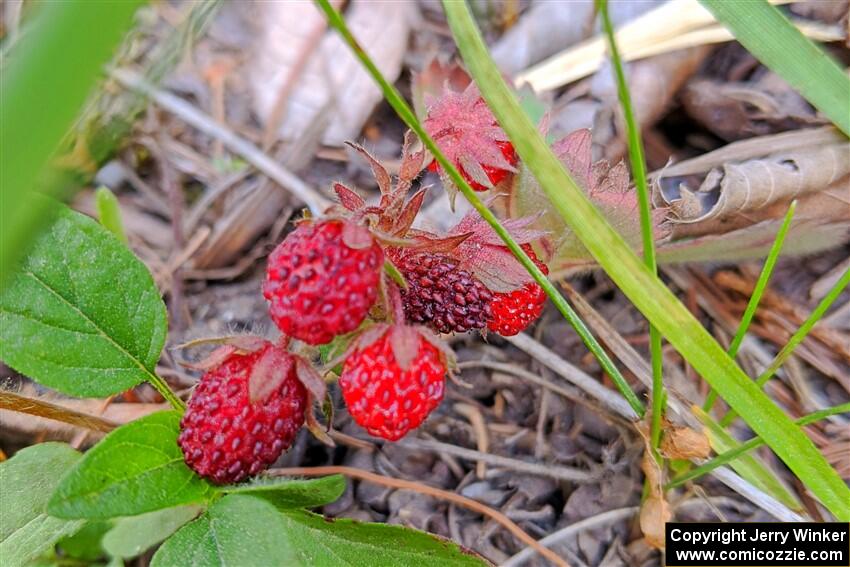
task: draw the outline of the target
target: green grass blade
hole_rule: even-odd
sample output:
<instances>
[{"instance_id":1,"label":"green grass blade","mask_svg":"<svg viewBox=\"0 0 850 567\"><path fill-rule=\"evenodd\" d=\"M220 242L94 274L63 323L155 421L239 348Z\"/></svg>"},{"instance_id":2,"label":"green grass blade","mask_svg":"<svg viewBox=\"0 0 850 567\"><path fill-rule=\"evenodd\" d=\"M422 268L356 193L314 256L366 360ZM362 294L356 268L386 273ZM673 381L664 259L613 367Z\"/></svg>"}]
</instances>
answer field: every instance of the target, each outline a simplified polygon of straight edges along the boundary
<instances>
[{"instance_id":1,"label":"green grass blade","mask_svg":"<svg viewBox=\"0 0 850 567\"><path fill-rule=\"evenodd\" d=\"M383 76L350 32L340 14L325 0L315 0L326 15L331 26L337 30L379 86L387 100L402 119L416 134L427 148L434 156L469 202L502 239L515 256L535 279L565 318L572 326L603 369L610 376L637 416L641 418L646 410L621 373L578 315L555 287L513 239L497 218L486 206L456 169L445 157L421 125L416 116L396 89Z\"/></svg>"},{"instance_id":2,"label":"green grass blade","mask_svg":"<svg viewBox=\"0 0 850 567\"><path fill-rule=\"evenodd\" d=\"M644 263L653 274L657 274L657 269L652 217L647 176L647 170L642 141L640 127L635 118L632 102L613 28L608 11L607 0L596 0L596 7L600 15L603 29L607 39L615 74L619 98L627 128L629 157L638 197ZM656 327L650 324L649 332L652 376L650 440L652 449L656 450L660 443L662 418L665 412L665 400L663 380L663 365L662 338Z\"/></svg>"},{"instance_id":3,"label":"green grass blade","mask_svg":"<svg viewBox=\"0 0 850 567\"><path fill-rule=\"evenodd\" d=\"M733 461L750 451L765 444L764 440L759 437L754 437L732 449L721 454L707 462L673 479L666 485L667 489L675 488L704 475L717 468ZM804 426L834 415L845 413L850 413L850 402L841 405L811 413L795 421L797 425Z\"/></svg>"},{"instance_id":4,"label":"green grass blade","mask_svg":"<svg viewBox=\"0 0 850 567\"><path fill-rule=\"evenodd\" d=\"M850 269L848 269L819 303L806 320L792 336L763 373L757 378L756 383L760 389L772 377L809 333L814 326L838 298L850 282ZM720 423L724 426L729 425L738 414L733 409L724 416Z\"/></svg>"},{"instance_id":5,"label":"green grass blade","mask_svg":"<svg viewBox=\"0 0 850 567\"><path fill-rule=\"evenodd\" d=\"M754 316L780 253L796 209L797 200L791 203L769 252L734 337L727 351L731 358L735 358L745 335ZM709 413L717 398L717 391L710 390L702 410Z\"/></svg>"},{"instance_id":6,"label":"green grass blade","mask_svg":"<svg viewBox=\"0 0 850 567\"><path fill-rule=\"evenodd\" d=\"M784 504L793 510L799 511L803 508L797 498L787 489L767 466L753 455L743 455L729 463L734 470L747 481ZM739 445L738 441L708 414L697 408L694 408L696 414L705 427L712 449L719 454L735 449Z\"/></svg>"},{"instance_id":7,"label":"green grass blade","mask_svg":"<svg viewBox=\"0 0 850 567\"><path fill-rule=\"evenodd\" d=\"M464 60L488 104L509 136L523 161L535 176L556 210L611 278L641 312L688 361L711 386L715 388L729 405L741 413L752 428L839 519L850 520L850 490L806 435L750 380L717 342L687 309L642 262L593 205L564 168L525 115L491 59L465 2L445 1L444 7L452 31Z\"/></svg>"},{"instance_id":8,"label":"green grass blade","mask_svg":"<svg viewBox=\"0 0 850 567\"><path fill-rule=\"evenodd\" d=\"M10 266L25 250L45 213L45 200L34 201L30 198L42 177L51 157L83 106L92 87L131 23L134 12L141 2L137 0L93 2L86 0L67 0L60 2L41 2L32 26L11 50L0 72L0 208L0 278L9 272ZM39 188L53 195L58 193L58 179L53 175L53 186Z\"/></svg>"},{"instance_id":9,"label":"green grass blade","mask_svg":"<svg viewBox=\"0 0 850 567\"><path fill-rule=\"evenodd\" d=\"M100 186L95 193L98 218L101 224L111 232L125 244L129 243L124 228L118 201L114 194L106 186Z\"/></svg>"},{"instance_id":10,"label":"green grass blade","mask_svg":"<svg viewBox=\"0 0 850 567\"><path fill-rule=\"evenodd\" d=\"M783 78L815 107L832 121L846 135L850 136L850 79L838 64L820 48L802 34L777 8L763 0L699 0L702 4L728 29L743 46L766 66Z\"/></svg>"}]
</instances>

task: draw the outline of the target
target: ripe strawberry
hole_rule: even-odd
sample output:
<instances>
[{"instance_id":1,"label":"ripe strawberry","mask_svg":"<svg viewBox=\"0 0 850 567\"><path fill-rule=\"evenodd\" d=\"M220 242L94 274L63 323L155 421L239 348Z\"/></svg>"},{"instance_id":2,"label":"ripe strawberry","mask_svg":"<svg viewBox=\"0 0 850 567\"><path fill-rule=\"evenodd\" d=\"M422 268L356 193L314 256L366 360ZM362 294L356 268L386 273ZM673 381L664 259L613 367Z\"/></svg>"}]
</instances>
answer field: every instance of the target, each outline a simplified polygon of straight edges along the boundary
<instances>
[{"instance_id":1,"label":"ripe strawberry","mask_svg":"<svg viewBox=\"0 0 850 567\"><path fill-rule=\"evenodd\" d=\"M444 355L440 350L413 327L395 326L390 328L373 341L361 345L346 359L339 382L346 403L352 418L372 435L392 441L398 440L411 430L419 426L439 404L444 396L446 367Z\"/></svg>"},{"instance_id":2,"label":"ripe strawberry","mask_svg":"<svg viewBox=\"0 0 850 567\"><path fill-rule=\"evenodd\" d=\"M501 168L481 163L481 167L492 185L496 186L509 176L512 172L506 169ZM513 145L507 141L500 141L496 143L501 151L505 159L511 166L515 166L518 162L518 156L515 151ZM466 171L460 163L454 163L458 170L474 191L481 192L487 191L489 188L474 180ZM428 165L428 171L439 172L441 168L438 162L435 160Z\"/></svg>"},{"instance_id":3,"label":"ripe strawberry","mask_svg":"<svg viewBox=\"0 0 850 567\"><path fill-rule=\"evenodd\" d=\"M491 304L492 316L488 323L489 329L503 336L513 336L524 330L539 317L542 312L546 298L544 290L535 282L529 282L520 288L506 293L494 293ZM530 245L526 244L521 246L542 272L548 275L548 267L538 259Z\"/></svg>"},{"instance_id":4,"label":"ripe strawberry","mask_svg":"<svg viewBox=\"0 0 850 567\"><path fill-rule=\"evenodd\" d=\"M406 318L412 322L424 324L441 333L461 333L471 330L484 328L491 316L490 304L493 295L478 279L469 272L458 267L458 262L446 255L427 252L402 255L397 262L397 266L407 280L408 288L402 291L402 301Z\"/></svg>"},{"instance_id":5,"label":"ripe strawberry","mask_svg":"<svg viewBox=\"0 0 850 567\"><path fill-rule=\"evenodd\" d=\"M290 446L305 420L308 398L305 388L297 377L294 356L267 342L261 348L246 354L231 354L219 365L205 373L194 391L182 420L178 442L188 466L200 475L217 484L234 483L268 468ZM257 372L276 374L280 384L276 386L261 399L251 403L248 380Z\"/></svg>"},{"instance_id":6,"label":"ripe strawberry","mask_svg":"<svg viewBox=\"0 0 850 567\"><path fill-rule=\"evenodd\" d=\"M501 182L510 174L516 171L514 167L519 160L512 144L475 86L471 84L463 93L447 90L440 96L426 101L428 112L422 124L449 161L454 164L475 191L485 191ZM439 164L435 161L428 165L432 171L440 171Z\"/></svg>"},{"instance_id":7,"label":"ripe strawberry","mask_svg":"<svg viewBox=\"0 0 850 567\"><path fill-rule=\"evenodd\" d=\"M377 298L379 282L383 265L383 250L367 230L349 221L337 220L303 222L273 251L268 260L267 277L263 287L263 294L270 303L270 316L284 334L314 345L329 343L335 336L353 331L360 325Z\"/></svg>"}]
</instances>

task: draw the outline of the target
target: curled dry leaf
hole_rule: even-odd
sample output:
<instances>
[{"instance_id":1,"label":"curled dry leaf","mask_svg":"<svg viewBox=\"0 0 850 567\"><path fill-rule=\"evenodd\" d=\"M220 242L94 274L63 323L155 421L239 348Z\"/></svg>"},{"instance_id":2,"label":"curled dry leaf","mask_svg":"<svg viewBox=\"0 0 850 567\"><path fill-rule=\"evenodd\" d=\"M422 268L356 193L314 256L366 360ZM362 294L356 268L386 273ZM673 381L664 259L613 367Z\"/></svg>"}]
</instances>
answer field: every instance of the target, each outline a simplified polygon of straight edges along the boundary
<instances>
[{"instance_id":1,"label":"curled dry leaf","mask_svg":"<svg viewBox=\"0 0 850 567\"><path fill-rule=\"evenodd\" d=\"M660 447L661 454L670 459L704 459L708 457L711 451L711 446L708 438L704 432L697 431L688 427L670 427L664 431Z\"/></svg>"},{"instance_id":2,"label":"curled dry leaf","mask_svg":"<svg viewBox=\"0 0 850 567\"><path fill-rule=\"evenodd\" d=\"M344 140L357 137L365 121L382 98L381 92L338 34L327 31L316 40L316 31L325 26L324 17L310 0L256 3L259 30L249 73L255 111L264 122L272 120L282 90L288 90L278 133L281 139L296 140L324 113L330 114L322 141L328 145L341 145ZM382 2L363 0L352 0L346 12L346 21L354 36L376 64L381 73L392 82L400 73L411 21L417 6L412 2Z\"/></svg>"},{"instance_id":3,"label":"curled dry leaf","mask_svg":"<svg viewBox=\"0 0 850 567\"><path fill-rule=\"evenodd\" d=\"M662 497L650 496L642 503L639 519L641 530L647 543L654 548L661 549L665 549L665 524L672 519L672 513L669 505Z\"/></svg>"},{"instance_id":4,"label":"curled dry leaf","mask_svg":"<svg viewBox=\"0 0 850 567\"><path fill-rule=\"evenodd\" d=\"M846 159L850 146L833 128L819 128L756 138L731 144L702 156L675 164L652 174L654 203L670 205L671 239L659 247L659 260L664 262L749 259L764 255L771 245L792 198L798 202L793 222L783 248L783 254L811 253L842 244L850 234L850 201L847 191L850 180L850 162Z\"/></svg>"},{"instance_id":5,"label":"curled dry leaf","mask_svg":"<svg viewBox=\"0 0 850 567\"><path fill-rule=\"evenodd\" d=\"M656 186L660 197L671 207L671 221L675 224L690 224L715 222L714 226L737 215L761 210L777 202L789 202L813 192L822 191L850 174L850 161L846 158L850 150L850 143L838 143L824 146L772 153L761 158L738 162L727 162L704 173L704 177L682 178L663 171L656 178Z\"/></svg>"}]
</instances>

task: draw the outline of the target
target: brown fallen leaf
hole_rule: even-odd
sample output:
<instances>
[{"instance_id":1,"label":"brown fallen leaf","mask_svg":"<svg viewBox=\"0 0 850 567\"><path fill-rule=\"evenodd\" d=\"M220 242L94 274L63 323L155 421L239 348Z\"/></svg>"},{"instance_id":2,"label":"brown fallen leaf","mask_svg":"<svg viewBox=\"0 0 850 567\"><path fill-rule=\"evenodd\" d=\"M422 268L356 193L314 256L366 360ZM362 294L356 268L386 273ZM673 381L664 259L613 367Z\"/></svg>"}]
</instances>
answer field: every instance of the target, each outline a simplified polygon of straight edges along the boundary
<instances>
[{"instance_id":1,"label":"brown fallen leaf","mask_svg":"<svg viewBox=\"0 0 850 567\"><path fill-rule=\"evenodd\" d=\"M685 111L711 132L728 141L819 125L826 123L801 96L775 74L767 72L748 82L732 82L723 80L703 79L692 81L684 88L681 97Z\"/></svg>"},{"instance_id":2,"label":"brown fallen leaf","mask_svg":"<svg viewBox=\"0 0 850 567\"><path fill-rule=\"evenodd\" d=\"M627 130L620 111L616 85L610 66L606 64L593 76L579 83L565 93L561 100L555 102L551 117L551 129L554 134L561 135L583 128L593 128L593 158L615 161L624 156L627 150ZM674 96L682 86L698 69L701 63L711 52L711 47L701 46L667 53L628 64L626 71L635 117L642 129L646 129L660 119L668 109Z\"/></svg>"},{"instance_id":3,"label":"brown fallen leaf","mask_svg":"<svg viewBox=\"0 0 850 567\"><path fill-rule=\"evenodd\" d=\"M263 122L280 117L281 111L275 112L281 90L288 90L278 132L280 139L297 140L322 113L327 115L328 125L321 142L327 145L342 145L345 140L357 138L365 121L382 98L381 91L337 33L328 31L316 42L315 30L324 25L324 17L311 0L293 0L285 2L257 2L259 32L249 72L255 110ZM384 76L392 82L398 77L406 50L411 21L415 14L415 2L386 2L367 0L353 0L346 11L346 21L353 34ZM313 48L311 56L305 61L304 50ZM297 81L288 81L293 72L298 73ZM331 110L325 111L330 102Z\"/></svg>"}]
</instances>

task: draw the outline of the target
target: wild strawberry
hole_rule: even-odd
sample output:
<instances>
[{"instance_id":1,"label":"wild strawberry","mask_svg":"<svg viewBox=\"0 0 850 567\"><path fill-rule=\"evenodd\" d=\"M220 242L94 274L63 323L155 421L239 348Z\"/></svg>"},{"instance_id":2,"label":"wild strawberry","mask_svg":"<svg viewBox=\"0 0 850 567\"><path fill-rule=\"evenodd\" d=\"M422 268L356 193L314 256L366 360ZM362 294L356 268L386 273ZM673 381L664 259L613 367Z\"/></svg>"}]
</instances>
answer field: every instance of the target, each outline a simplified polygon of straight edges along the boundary
<instances>
[{"instance_id":1,"label":"wild strawberry","mask_svg":"<svg viewBox=\"0 0 850 567\"><path fill-rule=\"evenodd\" d=\"M188 466L202 476L217 484L233 483L260 472L274 463L283 452L291 446L298 431L304 423L308 402L307 391L297 377L294 356L267 342L263 346L247 354L232 353L220 364L204 374L194 391L182 420L178 442ZM248 382L260 372L260 380L274 380L275 386L259 400L251 402Z\"/></svg>"},{"instance_id":2,"label":"wild strawberry","mask_svg":"<svg viewBox=\"0 0 850 567\"><path fill-rule=\"evenodd\" d=\"M512 172L508 170L481 163L481 167L492 185L496 186L509 176ZM505 159L511 166L515 166L519 160L512 144L506 141L501 141L497 143ZM477 182L468 174L462 165L459 163L455 165L461 174L473 190L479 192L487 191L488 187ZM428 165L428 171L439 172L441 168L438 162L435 160Z\"/></svg>"},{"instance_id":3,"label":"wild strawberry","mask_svg":"<svg viewBox=\"0 0 850 567\"><path fill-rule=\"evenodd\" d=\"M428 133L432 137L449 161L454 164L475 191L485 191L503 181L507 176L516 171L514 167L518 161L518 157L506 134L498 124L493 114L474 85L470 85L463 93L447 90L428 104L428 112L423 124ZM439 164L435 161L428 165L432 171L440 171Z\"/></svg>"},{"instance_id":4,"label":"wild strawberry","mask_svg":"<svg viewBox=\"0 0 850 567\"><path fill-rule=\"evenodd\" d=\"M510 292L504 293L494 292L491 304L492 317L488 322L489 329L503 336L513 336L524 330L539 317L542 312L546 298L544 290L535 282L528 282L520 288ZM524 244L522 248L542 272L548 275L548 267L538 259L530 245Z\"/></svg>"},{"instance_id":5,"label":"wild strawberry","mask_svg":"<svg viewBox=\"0 0 850 567\"><path fill-rule=\"evenodd\" d=\"M358 345L355 351L346 359L339 382L346 403L352 418L372 435L392 441L398 440L411 430L419 426L440 403L444 395L446 367L444 354L412 326L392 326L372 341Z\"/></svg>"},{"instance_id":6,"label":"wild strawberry","mask_svg":"<svg viewBox=\"0 0 850 567\"><path fill-rule=\"evenodd\" d=\"M471 330L484 328L491 316L490 304L493 295L478 279L469 272L458 267L458 262L447 255L427 252L402 255L397 262L397 266L407 280L408 288L402 291L402 302L406 318L411 322L423 324L441 333L462 333Z\"/></svg>"},{"instance_id":7,"label":"wild strawberry","mask_svg":"<svg viewBox=\"0 0 850 567\"><path fill-rule=\"evenodd\" d=\"M329 343L335 336L353 331L360 325L377 298L383 263L383 251L368 230L349 221L340 220L304 221L269 256L263 294L270 303L270 316L284 334L313 345Z\"/></svg>"}]
</instances>

